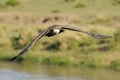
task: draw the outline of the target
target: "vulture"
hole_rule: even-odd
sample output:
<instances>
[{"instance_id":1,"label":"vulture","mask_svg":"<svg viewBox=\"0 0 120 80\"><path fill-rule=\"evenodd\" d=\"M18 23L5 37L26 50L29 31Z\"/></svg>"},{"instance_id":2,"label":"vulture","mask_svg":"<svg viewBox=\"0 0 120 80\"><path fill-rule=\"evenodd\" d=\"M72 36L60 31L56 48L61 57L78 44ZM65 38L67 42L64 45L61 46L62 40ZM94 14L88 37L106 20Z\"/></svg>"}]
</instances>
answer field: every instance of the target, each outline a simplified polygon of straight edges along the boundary
<instances>
[{"instance_id":1,"label":"vulture","mask_svg":"<svg viewBox=\"0 0 120 80\"><path fill-rule=\"evenodd\" d=\"M41 38L44 36L51 37L59 34L65 31L66 30L68 30L80 32L84 33L94 38L99 39L104 39L111 38L111 36L107 36L98 34L95 33L82 30L76 27L65 25L53 25L48 28L40 32L31 42L32 43L30 43L17 55L11 58L10 61L14 61L15 60L19 57L20 57L29 51L34 44Z\"/></svg>"}]
</instances>

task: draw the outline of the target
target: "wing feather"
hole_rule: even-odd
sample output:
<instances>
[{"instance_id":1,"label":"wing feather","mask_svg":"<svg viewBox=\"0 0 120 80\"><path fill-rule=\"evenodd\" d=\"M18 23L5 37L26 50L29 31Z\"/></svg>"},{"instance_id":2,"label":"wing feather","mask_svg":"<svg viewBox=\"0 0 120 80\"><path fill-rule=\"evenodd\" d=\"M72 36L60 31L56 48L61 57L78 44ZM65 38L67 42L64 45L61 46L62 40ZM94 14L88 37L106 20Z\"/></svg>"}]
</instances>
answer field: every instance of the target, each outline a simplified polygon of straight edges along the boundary
<instances>
[{"instance_id":1,"label":"wing feather","mask_svg":"<svg viewBox=\"0 0 120 80\"><path fill-rule=\"evenodd\" d=\"M10 59L10 61L14 61L15 60L19 57L23 55L27 52L29 51L27 50L31 50L30 49L38 40L49 32L49 29L47 29L43 31L38 34L31 42L31 43L28 44L18 55L13 57L14 58Z\"/></svg>"},{"instance_id":2,"label":"wing feather","mask_svg":"<svg viewBox=\"0 0 120 80\"><path fill-rule=\"evenodd\" d=\"M81 32L89 35L97 39L102 39L113 38L111 36L107 36L98 34L91 32L84 31L81 29L75 27L63 25L63 27L61 24L61 29L65 29L75 31Z\"/></svg>"}]
</instances>

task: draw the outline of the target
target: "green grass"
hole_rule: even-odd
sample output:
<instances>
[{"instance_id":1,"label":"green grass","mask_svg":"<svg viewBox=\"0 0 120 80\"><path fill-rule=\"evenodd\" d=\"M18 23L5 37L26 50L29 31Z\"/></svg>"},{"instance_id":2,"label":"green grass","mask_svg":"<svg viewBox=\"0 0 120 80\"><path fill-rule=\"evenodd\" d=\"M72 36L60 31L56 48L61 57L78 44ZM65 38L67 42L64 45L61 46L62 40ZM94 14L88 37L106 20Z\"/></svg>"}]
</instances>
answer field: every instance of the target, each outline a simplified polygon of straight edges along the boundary
<instances>
[{"instance_id":1,"label":"green grass","mask_svg":"<svg viewBox=\"0 0 120 80\"><path fill-rule=\"evenodd\" d=\"M18 0L8 0L6 3L7 6L12 6L10 7L14 6L13 7L20 5L20 1Z\"/></svg>"},{"instance_id":2,"label":"green grass","mask_svg":"<svg viewBox=\"0 0 120 80\"><path fill-rule=\"evenodd\" d=\"M116 61L112 61L110 65L110 67L111 69L119 71L120 69L120 60L114 60Z\"/></svg>"},{"instance_id":3,"label":"green grass","mask_svg":"<svg viewBox=\"0 0 120 80\"><path fill-rule=\"evenodd\" d=\"M75 8L82 8L87 7L85 3L79 2L78 1L75 5Z\"/></svg>"}]
</instances>

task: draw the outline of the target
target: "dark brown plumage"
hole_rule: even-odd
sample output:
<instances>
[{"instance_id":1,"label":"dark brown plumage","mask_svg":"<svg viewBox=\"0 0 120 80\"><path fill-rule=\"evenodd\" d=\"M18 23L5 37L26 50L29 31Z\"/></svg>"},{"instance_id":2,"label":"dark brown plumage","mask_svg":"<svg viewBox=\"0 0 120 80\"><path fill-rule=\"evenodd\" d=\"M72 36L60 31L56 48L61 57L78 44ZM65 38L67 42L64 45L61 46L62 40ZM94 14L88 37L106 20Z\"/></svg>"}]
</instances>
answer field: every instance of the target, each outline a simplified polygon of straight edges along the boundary
<instances>
[{"instance_id":1,"label":"dark brown plumage","mask_svg":"<svg viewBox=\"0 0 120 80\"><path fill-rule=\"evenodd\" d=\"M10 59L12 61L16 60L16 59L26 53L36 42L37 41L41 38L41 37L46 36L50 37L58 34L64 32L64 30L70 30L84 33L89 35L97 39L104 39L111 38L111 36L106 36L98 34L97 34L90 32L84 31L78 28L70 26L64 25L54 25L52 26L51 26L47 29L42 31L34 38L32 42L25 47L18 55Z\"/></svg>"}]
</instances>

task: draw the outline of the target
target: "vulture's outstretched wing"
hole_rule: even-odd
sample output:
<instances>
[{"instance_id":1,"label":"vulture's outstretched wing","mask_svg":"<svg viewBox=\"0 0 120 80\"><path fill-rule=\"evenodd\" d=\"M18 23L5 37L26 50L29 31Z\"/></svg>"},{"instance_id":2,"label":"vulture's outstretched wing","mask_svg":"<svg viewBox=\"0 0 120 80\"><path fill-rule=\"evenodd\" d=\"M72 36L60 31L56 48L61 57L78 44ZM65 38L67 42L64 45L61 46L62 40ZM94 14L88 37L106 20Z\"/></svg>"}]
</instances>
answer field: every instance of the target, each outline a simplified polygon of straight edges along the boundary
<instances>
[{"instance_id":1,"label":"vulture's outstretched wing","mask_svg":"<svg viewBox=\"0 0 120 80\"><path fill-rule=\"evenodd\" d=\"M94 33L81 30L81 29L75 27L63 25L64 26L60 25L61 27L61 29L65 29L75 31L81 32L89 35L97 39L102 39L113 38L111 36L107 36Z\"/></svg>"},{"instance_id":2,"label":"vulture's outstretched wing","mask_svg":"<svg viewBox=\"0 0 120 80\"><path fill-rule=\"evenodd\" d=\"M32 42L27 45L18 55L13 57L13 58L10 59L10 61L14 61L15 60L19 57L23 55L36 43L40 38L44 36L48 33L50 29L47 29L41 32L34 38Z\"/></svg>"}]
</instances>

